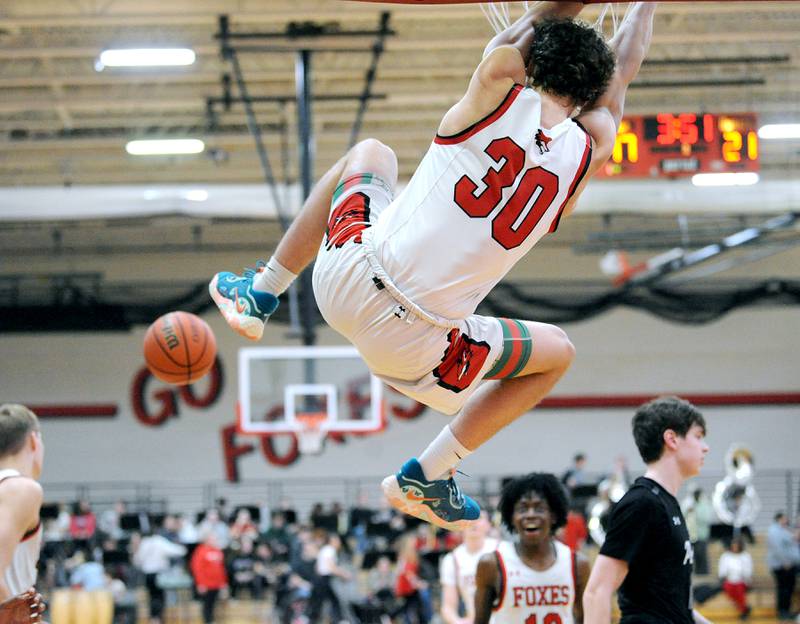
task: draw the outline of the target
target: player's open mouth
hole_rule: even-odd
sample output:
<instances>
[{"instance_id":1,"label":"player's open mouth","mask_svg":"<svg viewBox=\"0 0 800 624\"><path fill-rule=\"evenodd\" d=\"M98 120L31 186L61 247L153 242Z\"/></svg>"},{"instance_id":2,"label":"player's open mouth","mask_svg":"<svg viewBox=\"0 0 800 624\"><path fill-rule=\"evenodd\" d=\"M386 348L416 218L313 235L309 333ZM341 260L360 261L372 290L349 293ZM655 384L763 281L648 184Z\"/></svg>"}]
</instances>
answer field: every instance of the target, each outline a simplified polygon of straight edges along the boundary
<instances>
[{"instance_id":1,"label":"player's open mouth","mask_svg":"<svg viewBox=\"0 0 800 624\"><path fill-rule=\"evenodd\" d=\"M531 526L533 525L529 526L523 527L523 531L527 534L535 534L540 531L541 527L537 526Z\"/></svg>"}]
</instances>

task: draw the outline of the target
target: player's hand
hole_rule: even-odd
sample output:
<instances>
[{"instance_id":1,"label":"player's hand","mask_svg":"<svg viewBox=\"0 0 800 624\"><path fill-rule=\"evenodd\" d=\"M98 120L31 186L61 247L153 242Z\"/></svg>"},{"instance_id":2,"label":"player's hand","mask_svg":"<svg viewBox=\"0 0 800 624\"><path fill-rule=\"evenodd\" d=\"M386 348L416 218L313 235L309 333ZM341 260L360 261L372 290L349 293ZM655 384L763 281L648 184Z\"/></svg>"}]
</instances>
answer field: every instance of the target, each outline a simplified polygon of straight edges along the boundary
<instances>
[{"instance_id":1,"label":"player's hand","mask_svg":"<svg viewBox=\"0 0 800 624\"><path fill-rule=\"evenodd\" d=\"M0 621L4 624L43 624L42 613L46 610L46 605L41 594L32 588L24 593L0 604Z\"/></svg>"}]
</instances>

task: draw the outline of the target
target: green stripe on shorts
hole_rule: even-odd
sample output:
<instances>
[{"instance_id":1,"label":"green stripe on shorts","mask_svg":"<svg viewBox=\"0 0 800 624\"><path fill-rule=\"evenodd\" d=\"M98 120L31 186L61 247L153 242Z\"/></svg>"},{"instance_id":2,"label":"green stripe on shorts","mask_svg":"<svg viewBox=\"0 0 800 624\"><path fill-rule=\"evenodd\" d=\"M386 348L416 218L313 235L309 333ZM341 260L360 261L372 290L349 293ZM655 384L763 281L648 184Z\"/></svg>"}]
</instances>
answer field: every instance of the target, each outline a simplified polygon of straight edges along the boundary
<instances>
[{"instance_id":1,"label":"green stripe on shorts","mask_svg":"<svg viewBox=\"0 0 800 624\"><path fill-rule=\"evenodd\" d=\"M520 331L523 351L519 358L517 365L508 377L514 377L518 375L528 362L530 358L532 350L532 338L526 325L518 320L512 320L518 327Z\"/></svg>"},{"instance_id":2,"label":"green stripe on shorts","mask_svg":"<svg viewBox=\"0 0 800 624\"><path fill-rule=\"evenodd\" d=\"M498 374L506 365L512 353L512 346L508 343L511 337L509 329L506 323L506 319L498 319L502 329L503 335L503 342L504 346L502 354L490 371L484 377L492 377Z\"/></svg>"}]
</instances>

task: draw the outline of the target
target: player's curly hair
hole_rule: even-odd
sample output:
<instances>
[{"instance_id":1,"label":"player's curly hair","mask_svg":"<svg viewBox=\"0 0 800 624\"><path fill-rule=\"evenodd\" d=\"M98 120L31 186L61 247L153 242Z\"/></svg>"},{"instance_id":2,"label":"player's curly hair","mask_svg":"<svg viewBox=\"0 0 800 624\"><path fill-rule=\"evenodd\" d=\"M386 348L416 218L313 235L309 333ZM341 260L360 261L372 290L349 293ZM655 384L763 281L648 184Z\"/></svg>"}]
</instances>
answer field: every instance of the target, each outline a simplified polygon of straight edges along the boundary
<instances>
[{"instance_id":1,"label":"player's curly hair","mask_svg":"<svg viewBox=\"0 0 800 624\"><path fill-rule=\"evenodd\" d=\"M583 108L594 103L605 90L611 79L616 65L615 55L598 32L586 23L570 19L545 19L535 24L535 33L529 52L526 72L530 84L549 94L569 97L575 106Z\"/></svg>"},{"instance_id":2,"label":"player's curly hair","mask_svg":"<svg viewBox=\"0 0 800 624\"><path fill-rule=\"evenodd\" d=\"M501 514L502 522L510 532L514 533L513 518L514 509L518 501L527 494L533 492L546 500L552 514L553 521L551 527L553 532L566 524L569 505L566 491L560 482L552 473L531 473L524 476L513 479L505 484L502 490L498 508Z\"/></svg>"},{"instance_id":3,"label":"player's curly hair","mask_svg":"<svg viewBox=\"0 0 800 624\"><path fill-rule=\"evenodd\" d=\"M671 429L679 436L684 437L692 426L696 424L706 431L706 424L704 418L694 405L673 395L655 399L639 407L632 420L632 425L634 440L644 462L648 464L656 461L661 457L664 447L664 432Z\"/></svg>"}]
</instances>

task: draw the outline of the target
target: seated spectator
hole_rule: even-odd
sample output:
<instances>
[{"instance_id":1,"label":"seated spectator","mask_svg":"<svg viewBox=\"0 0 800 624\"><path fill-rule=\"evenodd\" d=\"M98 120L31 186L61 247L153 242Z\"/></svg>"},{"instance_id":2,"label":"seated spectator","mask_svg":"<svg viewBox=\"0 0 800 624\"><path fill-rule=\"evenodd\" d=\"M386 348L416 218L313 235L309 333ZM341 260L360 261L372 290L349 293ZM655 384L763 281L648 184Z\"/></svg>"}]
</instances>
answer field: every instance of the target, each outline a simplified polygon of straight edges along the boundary
<instances>
[{"instance_id":1,"label":"seated spectator","mask_svg":"<svg viewBox=\"0 0 800 624\"><path fill-rule=\"evenodd\" d=\"M178 542L186 545L199 543L200 539L199 534L196 527L188 517L184 514L178 514L177 518L178 534Z\"/></svg>"},{"instance_id":2,"label":"seated spectator","mask_svg":"<svg viewBox=\"0 0 800 624\"><path fill-rule=\"evenodd\" d=\"M69 534L72 539L87 542L93 538L96 530L96 518L92 511L88 501L82 500L75 505L74 512L70 520Z\"/></svg>"},{"instance_id":3,"label":"seated spectator","mask_svg":"<svg viewBox=\"0 0 800 624\"><path fill-rule=\"evenodd\" d=\"M204 536L211 532L215 533L219 547L224 550L229 546L230 540L230 531L228 525L223 521L219 510L215 508L211 508L207 512L203 521L199 524L197 528L200 535Z\"/></svg>"},{"instance_id":4,"label":"seated spectator","mask_svg":"<svg viewBox=\"0 0 800 624\"><path fill-rule=\"evenodd\" d=\"M258 538L258 530L256 526L252 521L250 511L246 508L240 508L237 513L234 523L230 528L230 539L238 541L245 537L253 540Z\"/></svg>"},{"instance_id":5,"label":"seated spectator","mask_svg":"<svg viewBox=\"0 0 800 624\"><path fill-rule=\"evenodd\" d=\"M229 576L230 582L231 596L235 598L240 597L242 590L246 590L253 599L260 600L263 594L265 578L257 573L258 562L253 540L246 536L240 539L239 547L232 551L228 565L230 572Z\"/></svg>"},{"instance_id":6,"label":"seated spectator","mask_svg":"<svg viewBox=\"0 0 800 624\"><path fill-rule=\"evenodd\" d=\"M740 537L731 541L726 551L722 553L718 566L718 575L723 584L723 590L735 605L742 620L748 619L751 609L747 602L746 593L752 578L753 568L752 558L749 553L744 551L744 542Z\"/></svg>"},{"instance_id":7,"label":"seated spectator","mask_svg":"<svg viewBox=\"0 0 800 624\"><path fill-rule=\"evenodd\" d=\"M120 500L115 503L113 507L102 512L99 517L98 526L99 531L109 538L118 540L125 536L121 528L121 518L127 511L124 501Z\"/></svg>"},{"instance_id":8,"label":"seated spectator","mask_svg":"<svg viewBox=\"0 0 800 624\"><path fill-rule=\"evenodd\" d=\"M289 531L287 530L284 516L282 512L275 512L272 517L269 529L261 536L261 540L268 545L276 560L289 562L291 538Z\"/></svg>"}]
</instances>

